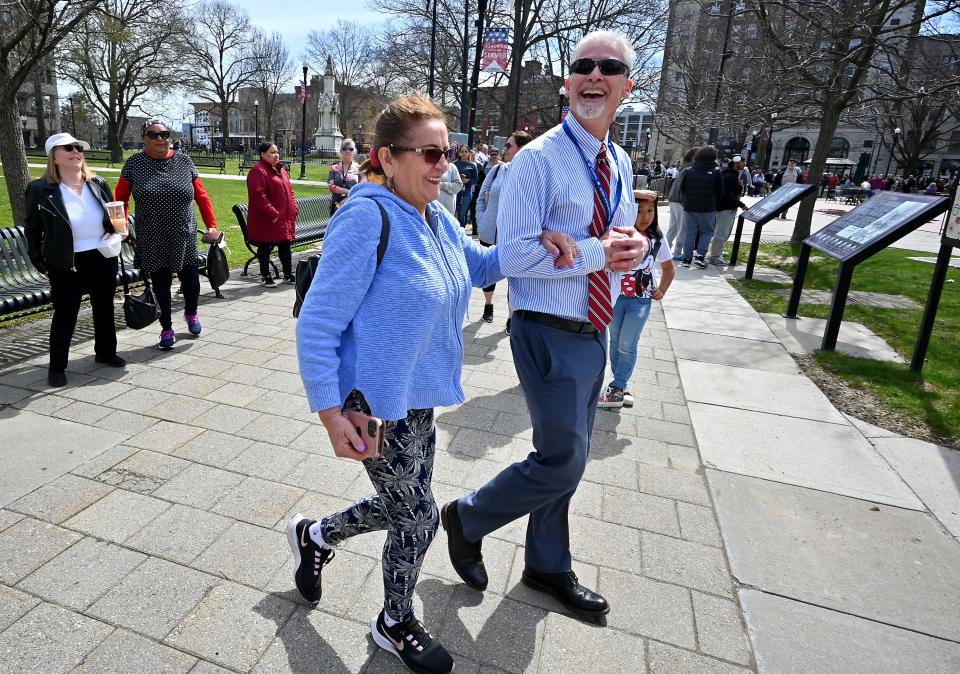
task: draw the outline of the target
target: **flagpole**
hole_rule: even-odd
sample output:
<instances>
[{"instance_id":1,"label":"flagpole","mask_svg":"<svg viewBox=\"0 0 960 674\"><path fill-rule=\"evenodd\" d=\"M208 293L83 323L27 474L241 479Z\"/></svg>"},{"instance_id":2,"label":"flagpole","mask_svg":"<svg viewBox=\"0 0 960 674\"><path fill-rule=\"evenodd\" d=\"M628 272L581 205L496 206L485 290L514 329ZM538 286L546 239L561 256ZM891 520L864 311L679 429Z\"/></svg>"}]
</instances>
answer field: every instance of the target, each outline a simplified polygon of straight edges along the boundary
<instances>
[{"instance_id":1,"label":"flagpole","mask_svg":"<svg viewBox=\"0 0 960 674\"><path fill-rule=\"evenodd\" d=\"M475 49L475 55L471 79L471 89L468 131L468 145L473 148L476 125L476 112L478 92L478 84L481 58L483 46L484 18L486 7L486 0L478 0L478 18L476 22L477 32L477 37Z\"/></svg>"}]
</instances>

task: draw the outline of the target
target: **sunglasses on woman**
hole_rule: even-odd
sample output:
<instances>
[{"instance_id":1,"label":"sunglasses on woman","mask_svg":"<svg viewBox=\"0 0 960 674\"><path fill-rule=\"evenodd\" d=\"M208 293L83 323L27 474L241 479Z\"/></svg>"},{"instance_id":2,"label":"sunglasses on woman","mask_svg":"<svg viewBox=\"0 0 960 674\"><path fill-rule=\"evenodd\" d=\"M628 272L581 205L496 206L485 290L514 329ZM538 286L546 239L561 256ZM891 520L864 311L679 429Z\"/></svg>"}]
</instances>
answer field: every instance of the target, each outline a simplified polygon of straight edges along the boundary
<instances>
[{"instance_id":1,"label":"sunglasses on woman","mask_svg":"<svg viewBox=\"0 0 960 674\"><path fill-rule=\"evenodd\" d=\"M621 75L627 72L628 69L625 63L617 59L610 58L597 61L589 58L581 58L573 62L570 66L571 73L582 75L587 75L592 73L595 67L599 66L601 75L606 76Z\"/></svg>"},{"instance_id":2,"label":"sunglasses on woman","mask_svg":"<svg viewBox=\"0 0 960 674\"><path fill-rule=\"evenodd\" d=\"M170 136L170 132L166 130L164 131L148 131L145 135L149 138L153 140L160 139L168 139Z\"/></svg>"},{"instance_id":3,"label":"sunglasses on woman","mask_svg":"<svg viewBox=\"0 0 960 674\"><path fill-rule=\"evenodd\" d=\"M78 144L73 145L68 145L60 146L62 149L68 152L75 151L79 153L83 154L84 148Z\"/></svg>"},{"instance_id":4,"label":"sunglasses on woman","mask_svg":"<svg viewBox=\"0 0 960 674\"><path fill-rule=\"evenodd\" d=\"M357 150L356 149L352 147L346 147L341 149L342 154L343 153L353 153Z\"/></svg>"},{"instance_id":5,"label":"sunglasses on woman","mask_svg":"<svg viewBox=\"0 0 960 674\"><path fill-rule=\"evenodd\" d=\"M440 148L438 147L413 147L397 146L392 144L387 147L393 152L412 152L422 156L425 162L431 165L437 164L441 159L445 157L450 149L449 147Z\"/></svg>"}]
</instances>

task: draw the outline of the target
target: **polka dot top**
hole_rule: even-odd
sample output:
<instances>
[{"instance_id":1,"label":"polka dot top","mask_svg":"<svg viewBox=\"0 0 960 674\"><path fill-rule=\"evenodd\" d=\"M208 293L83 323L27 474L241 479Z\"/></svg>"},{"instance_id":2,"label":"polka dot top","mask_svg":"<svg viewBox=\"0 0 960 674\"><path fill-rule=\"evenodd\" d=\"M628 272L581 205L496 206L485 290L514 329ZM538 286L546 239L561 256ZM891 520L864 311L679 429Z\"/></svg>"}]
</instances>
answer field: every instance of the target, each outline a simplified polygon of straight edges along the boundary
<instances>
[{"instance_id":1,"label":"polka dot top","mask_svg":"<svg viewBox=\"0 0 960 674\"><path fill-rule=\"evenodd\" d=\"M189 156L176 152L159 161L141 152L128 157L121 171L121 179L129 184L135 203L135 234L138 244L139 267L145 275L166 267L176 273L185 266L197 266L197 229L193 205L195 196L194 181L198 179L198 172Z\"/></svg>"}]
</instances>

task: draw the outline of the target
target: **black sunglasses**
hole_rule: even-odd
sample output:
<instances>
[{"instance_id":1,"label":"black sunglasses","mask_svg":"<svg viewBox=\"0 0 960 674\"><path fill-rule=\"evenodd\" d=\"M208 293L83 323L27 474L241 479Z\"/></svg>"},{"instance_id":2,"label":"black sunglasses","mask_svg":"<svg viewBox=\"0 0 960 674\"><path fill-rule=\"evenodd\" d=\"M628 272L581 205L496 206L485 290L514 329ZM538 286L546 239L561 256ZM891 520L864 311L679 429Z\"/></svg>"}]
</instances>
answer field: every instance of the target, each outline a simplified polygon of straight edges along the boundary
<instances>
[{"instance_id":1,"label":"black sunglasses","mask_svg":"<svg viewBox=\"0 0 960 674\"><path fill-rule=\"evenodd\" d=\"M438 147L421 147L417 148L413 147L399 146L391 144L387 147L393 152L412 152L422 156L425 162L431 165L437 164L440 160L446 156L450 149L449 147L440 148Z\"/></svg>"},{"instance_id":2,"label":"black sunglasses","mask_svg":"<svg viewBox=\"0 0 960 674\"><path fill-rule=\"evenodd\" d=\"M599 66L601 75L606 76L621 75L626 73L628 69L625 63L617 59L609 58L598 61L588 58L581 58L573 62L570 66L571 73L582 75L587 75L592 73L595 67Z\"/></svg>"},{"instance_id":3,"label":"black sunglasses","mask_svg":"<svg viewBox=\"0 0 960 674\"><path fill-rule=\"evenodd\" d=\"M68 152L73 151L83 154L84 148L78 144L73 145L67 145L59 146L63 149Z\"/></svg>"},{"instance_id":4,"label":"black sunglasses","mask_svg":"<svg viewBox=\"0 0 960 674\"><path fill-rule=\"evenodd\" d=\"M162 139L168 139L170 136L170 132L167 130L163 131L148 131L145 135L149 138L155 140L159 138Z\"/></svg>"}]
</instances>

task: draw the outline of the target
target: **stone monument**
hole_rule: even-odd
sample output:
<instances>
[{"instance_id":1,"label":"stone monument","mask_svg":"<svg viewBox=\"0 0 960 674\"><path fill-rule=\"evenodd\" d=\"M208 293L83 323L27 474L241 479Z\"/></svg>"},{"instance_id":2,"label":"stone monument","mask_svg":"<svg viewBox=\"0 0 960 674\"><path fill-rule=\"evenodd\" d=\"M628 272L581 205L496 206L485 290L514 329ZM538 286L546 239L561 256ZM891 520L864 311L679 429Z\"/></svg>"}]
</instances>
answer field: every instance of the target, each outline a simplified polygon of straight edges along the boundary
<instances>
[{"instance_id":1,"label":"stone monument","mask_svg":"<svg viewBox=\"0 0 960 674\"><path fill-rule=\"evenodd\" d=\"M338 152L343 139L343 136L339 129L338 119L339 115L339 98L336 93L336 87L332 59L329 54L325 73L321 83L321 90L318 100L319 126L314 135L314 145L318 150Z\"/></svg>"}]
</instances>

